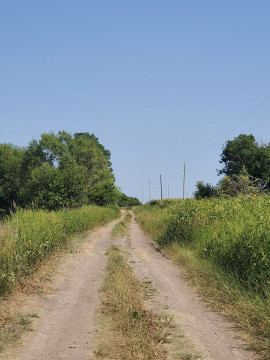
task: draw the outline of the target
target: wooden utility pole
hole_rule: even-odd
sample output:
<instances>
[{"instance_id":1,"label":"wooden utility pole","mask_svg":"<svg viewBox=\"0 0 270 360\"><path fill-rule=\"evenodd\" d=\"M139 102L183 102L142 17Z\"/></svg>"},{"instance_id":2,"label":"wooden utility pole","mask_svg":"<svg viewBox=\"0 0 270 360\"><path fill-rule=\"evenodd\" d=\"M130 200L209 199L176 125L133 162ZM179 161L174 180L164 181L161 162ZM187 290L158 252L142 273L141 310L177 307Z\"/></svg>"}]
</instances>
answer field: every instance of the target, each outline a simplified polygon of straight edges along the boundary
<instances>
[{"instance_id":1,"label":"wooden utility pole","mask_svg":"<svg viewBox=\"0 0 270 360\"><path fill-rule=\"evenodd\" d=\"M149 180L149 203L151 199L150 194L150 185L151 187L150 181L150 177Z\"/></svg>"},{"instance_id":2,"label":"wooden utility pole","mask_svg":"<svg viewBox=\"0 0 270 360\"><path fill-rule=\"evenodd\" d=\"M170 186L168 184L168 199L170 199Z\"/></svg>"},{"instance_id":3,"label":"wooden utility pole","mask_svg":"<svg viewBox=\"0 0 270 360\"><path fill-rule=\"evenodd\" d=\"M161 200L163 200L162 187L162 178L160 174L160 180L161 194Z\"/></svg>"},{"instance_id":4,"label":"wooden utility pole","mask_svg":"<svg viewBox=\"0 0 270 360\"><path fill-rule=\"evenodd\" d=\"M183 199L185 199L185 188L186 174L186 170L185 161L184 164L184 172L183 187Z\"/></svg>"},{"instance_id":5,"label":"wooden utility pole","mask_svg":"<svg viewBox=\"0 0 270 360\"><path fill-rule=\"evenodd\" d=\"M144 198L143 200L144 193L144 188L142 186L142 205L143 203Z\"/></svg>"}]
</instances>

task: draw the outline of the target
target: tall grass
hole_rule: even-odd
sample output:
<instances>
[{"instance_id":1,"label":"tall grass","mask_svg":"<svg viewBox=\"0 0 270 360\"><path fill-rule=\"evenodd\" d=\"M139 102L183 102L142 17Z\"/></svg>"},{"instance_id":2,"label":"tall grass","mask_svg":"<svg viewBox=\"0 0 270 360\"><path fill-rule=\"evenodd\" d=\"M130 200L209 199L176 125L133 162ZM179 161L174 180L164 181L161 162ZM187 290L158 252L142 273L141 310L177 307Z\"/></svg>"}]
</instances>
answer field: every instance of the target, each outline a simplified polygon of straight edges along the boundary
<instances>
[{"instance_id":1,"label":"tall grass","mask_svg":"<svg viewBox=\"0 0 270 360\"><path fill-rule=\"evenodd\" d=\"M118 208L105 208L94 206L84 206L80 208L71 210L67 209L55 212L27 210L19 210L0 226L0 294L4 294L8 291L25 276L31 274L42 260L50 255L54 251L65 247L70 238L74 233L92 229L93 227L105 224L110 220L119 216L120 212Z\"/></svg>"},{"instance_id":2,"label":"tall grass","mask_svg":"<svg viewBox=\"0 0 270 360\"><path fill-rule=\"evenodd\" d=\"M198 256L214 263L237 278L247 289L269 296L270 272L270 196L247 198L243 197L226 199L196 200L191 199L172 204L165 208L156 207L142 207L137 210L137 216L141 222L152 235L159 245L165 246L175 242L193 249Z\"/></svg>"},{"instance_id":3,"label":"tall grass","mask_svg":"<svg viewBox=\"0 0 270 360\"><path fill-rule=\"evenodd\" d=\"M222 199L198 200L190 199L176 203L159 203L154 206L143 206L136 209L136 218L144 229L166 252L177 264L184 268L188 277L196 287L204 299L209 302L212 307L225 313L235 320L244 331L251 336L250 342L250 348L261 352L262 358L270 360L270 196L258 196Z\"/></svg>"}]
</instances>

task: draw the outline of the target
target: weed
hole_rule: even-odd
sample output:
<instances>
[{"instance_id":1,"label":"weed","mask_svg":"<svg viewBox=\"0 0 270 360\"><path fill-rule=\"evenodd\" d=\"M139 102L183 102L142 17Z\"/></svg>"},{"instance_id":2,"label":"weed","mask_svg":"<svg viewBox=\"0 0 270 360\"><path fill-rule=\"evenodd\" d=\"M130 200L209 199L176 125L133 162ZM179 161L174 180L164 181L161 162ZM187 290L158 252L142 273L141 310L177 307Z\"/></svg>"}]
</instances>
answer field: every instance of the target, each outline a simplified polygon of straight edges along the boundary
<instances>
[{"instance_id":1,"label":"weed","mask_svg":"<svg viewBox=\"0 0 270 360\"><path fill-rule=\"evenodd\" d=\"M4 224L0 226L0 293L2 296L9 291L25 277L33 273L38 267L41 261L50 256L54 252L66 248L71 236L78 232L82 232L91 229L96 226L104 224L115 217L119 216L119 209L105 208L94 206L84 206L80 208L71 210L64 209L64 210L55 212L26 210L19 210L7 220Z\"/></svg>"},{"instance_id":2,"label":"weed","mask_svg":"<svg viewBox=\"0 0 270 360\"><path fill-rule=\"evenodd\" d=\"M166 359L166 352L163 345L166 341L168 337L168 323L162 321L160 316L154 314L144 308L143 302L147 291L145 285L136 278L126 260L126 256L120 248L112 247L108 253L109 257L105 280L102 291L102 305L100 314L101 335L95 353L98 358L109 359L124 359L128 360L139 359L145 360Z\"/></svg>"},{"instance_id":3,"label":"weed","mask_svg":"<svg viewBox=\"0 0 270 360\"><path fill-rule=\"evenodd\" d=\"M23 332L32 330L31 327L32 319L38 317L38 314L24 313L17 313L11 316L7 316L1 319L0 328L0 351L2 352L7 346L20 338Z\"/></svg>"},{"instance_id":4,"label":"weed","mask_svg":"<svg viewBox=\"0 0 270 360\"><path fill-rule=\"evenodd\" d=\"M136 217L140 224L150 235L175 261L186 269L187 275L203 296L214 307L234 318L241 327L255 338L252 347L262 352L265 359L270 356L270 223L270 196L252 197L241 197L236 198L195 200L191 199L165 204L153 204L136 208Z\"/></svg>"}]
</instances>

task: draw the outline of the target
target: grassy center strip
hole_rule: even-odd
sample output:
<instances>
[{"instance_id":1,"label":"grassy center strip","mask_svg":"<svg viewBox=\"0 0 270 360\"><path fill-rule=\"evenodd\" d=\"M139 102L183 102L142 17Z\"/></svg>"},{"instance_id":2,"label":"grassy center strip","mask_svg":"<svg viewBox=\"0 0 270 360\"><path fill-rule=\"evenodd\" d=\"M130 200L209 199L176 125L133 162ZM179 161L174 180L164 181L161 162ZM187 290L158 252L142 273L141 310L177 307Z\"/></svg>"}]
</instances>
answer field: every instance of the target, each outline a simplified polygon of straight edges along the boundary
<instances>
[{"instance_id":1,"label":"grassy center strip","mask_svg":"<svg viewBox=\"0 0 270 360\"><path fill-rule=\"evenodd\" d=\"M136 278L132 271L131 267L127 264L126 255L119 247L113 246L108 251L109 260L106 271L106 275L102 290L102 304L100 312L100 331L99 340L95 352L96 357L102 359L122 359L131 360L138 359L151 360L157 359L159 360L166 359L166 352L164 344L167 340L168 336L168 324L159 316L145 309L144 303L147 293L147 286Z\"/></svg>"},{"instance_id":2,"label":"grassy center strip","mask_svg":"<svg viewBox=\"0 0 270 360\"><path fill-rule=\"evenodd\" d=\"M123 236L128 236L129 225L131 221L132 217L133 216L129 213L127 213L124 218L115 225L112 230L112 234L111 235L113 239L118 238L125 237Z\"/></svg>"}]
</instances>

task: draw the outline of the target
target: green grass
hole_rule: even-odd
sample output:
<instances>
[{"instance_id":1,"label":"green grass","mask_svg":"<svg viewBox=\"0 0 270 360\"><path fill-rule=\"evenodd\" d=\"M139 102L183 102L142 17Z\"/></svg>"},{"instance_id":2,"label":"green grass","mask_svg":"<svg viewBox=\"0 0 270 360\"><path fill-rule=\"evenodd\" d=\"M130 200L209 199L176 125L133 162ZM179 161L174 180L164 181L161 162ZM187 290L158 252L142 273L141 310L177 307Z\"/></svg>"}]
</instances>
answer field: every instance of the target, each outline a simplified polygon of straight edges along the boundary
<instances>
[{"instance_id":1,"label":"green grass","mask_svg":"<svg viewBox=\"0 0 270 360\"><path fill-rule=\"evenodd\" d=\"M19 210L0 226L0 294L3 295L8 292L25 277L33 273L43 259L47 258L51 254L56 251L66 248L71 236L77 233L92 229L96 226L100 226L119 216L120 212L118 208L109 208L93 206L84 206L80 208L71 210L64 209L56 212L25 210Z\"/></svg>"},{"instance_id":2,"label":"green grass","mask_svg":"<svg viewBox=\"0 0 270 360\"><path fill-rule=\"evenodd\" d=\"M159 203L154 206L144 206L136 209L136 218L144 229L165 251L176 263L185 268L187 275L203 297L215 308L233 318L244 331L250 335L250 347L261 352L262 358L270 360L270 214L270 197L266 196L259 197L254 196L224 199L200 200L188 200L165 204Z\"/></svg>"}]
</instances>

